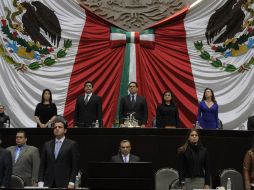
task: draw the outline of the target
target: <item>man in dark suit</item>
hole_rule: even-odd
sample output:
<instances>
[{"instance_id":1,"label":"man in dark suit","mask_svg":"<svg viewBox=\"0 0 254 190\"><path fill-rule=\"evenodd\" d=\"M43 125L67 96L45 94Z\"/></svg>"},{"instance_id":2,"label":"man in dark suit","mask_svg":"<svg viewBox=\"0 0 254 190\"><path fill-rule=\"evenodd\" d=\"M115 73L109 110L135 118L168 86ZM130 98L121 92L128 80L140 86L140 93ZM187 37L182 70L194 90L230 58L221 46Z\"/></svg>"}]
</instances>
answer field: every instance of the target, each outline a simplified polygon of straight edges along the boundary
<instances>
[{"instance_id":1,"label":"man in dark suit","mask_svg":"<svg viewBox=\"0 0 254 190\"><path fill-rule=\"evenodd\" d=\"M129 91L129 95L126 96L121 98L120 105L120 111L119 115L120 125L121 127L125 127L124 122L125 118L126 118L131 114L133 114L136 120L138 120L138 125L144 128L147 123L148 112L147 107L147 103L145 97L137 95L138 89L138 84L135 82L130 82L128 86Z\"/></svg>"},{"instance_id":2,"label":"man in dark suit","mask_svg":"<svg viewBox=\"0 0 254 190\"><path fill-rule=\"evenodd\" d=\"M55 139L52 140L45 143L41 155L41 160L39 172L39 181L38 186L40 187L65 188L74 188L75 178L77 176L79 168L79 154L77 144L75 141L66 138L65 135L67 131L67 122L62 118L57 117L54 122L53 128L54 132Z\"/></svg>"},{"instance_id":3,"label":"man in dark suit","mask_svg":"<svg viewBox=\"0 0 254 190\"><path fill-rule=\"evenodd\" d=\"M101 97L98 96L93 93L93 85L91 81L87 81L86 83L85 81L84 88L85 94L83 97L82 95L77 98L76 103L74 117L74 126L77 127L95 127L93 126L95 123L97 119L101 128L103 123L102 120L102 101Z\"/></svg>"},{"instance_id":4,"label":"man in dark suit","mask_svg":"<svg viewBox=\"0 0 254 190\"><path fill-rule=\"evenodd\" d=\"M247 129L250 130L254 130L254 116L252 116L248 118L247 125Z\"/></svg>"},{"instance_id":5,"label":"man in dark suit","mask_svg":"<svg viewBox=\"0 0 254 190\"><path fill-rule=\"evenodd\" d=\"M2 139L0 135L0 188L8 188L10 186L12 171L12 159L10 151L7 150L1 147Z\"/></svg>"},{"instance_id":6,"label":"man in dark suit","mask_svg":"<svg viewBox=\"0 0 254 190\"><path fill-rule=\"evenodd\" d=\"M130 153L131 151L131 144L129 140L122 140L120 143L119 150L119 154L116 155L111 158L111 161L117 163L123 163L136 162L140 162L140 158L137 156Z\"/></svg>"},{"instance_id":7,"label":"man in dark suit","mask_svg":"<svg viewBox=\"0 0 254 190\"><path fill-rule=\"evenodd\" d=\"M6 115L4 111L5 111L5 109L3 105L0 105L0 128L9 128L10 126L10 119L8 115Z\"/></svg>"},{"instance_id":8,"label":"man in dark suit","mask_svg":"<svg viewBox=\"0 0 254 190\"><path fill-rule=\"evenodd\" d=\"M11 153L12 154L13 170L13 174L19 176L24 180L25 184L25 186L37 186L40 161L39 152L38 148L34 147L35 146L30 146L26 144L27 140L26 132L24 131L18 131L16 134L16 146L12 146L7 148Z\"/></svg>"}]
</instances>

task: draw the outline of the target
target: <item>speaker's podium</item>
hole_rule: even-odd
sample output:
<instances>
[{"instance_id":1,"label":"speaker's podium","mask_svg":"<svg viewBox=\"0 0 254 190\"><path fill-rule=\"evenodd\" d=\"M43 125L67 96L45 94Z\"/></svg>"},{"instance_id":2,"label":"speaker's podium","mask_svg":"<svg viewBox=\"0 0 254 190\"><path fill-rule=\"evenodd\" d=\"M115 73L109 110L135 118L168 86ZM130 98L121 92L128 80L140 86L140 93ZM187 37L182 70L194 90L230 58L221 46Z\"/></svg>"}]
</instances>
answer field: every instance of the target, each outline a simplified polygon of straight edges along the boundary
<instances>
[{"instance_id":1,"label":"speaker's podium","mask_svg":"<svg viewBox=\"0 0 254 190\"><path fill-rule=\"evenodd\" d=\"M107 190L111 190L115 189L120 190L154 190L154 172L153 167L151 162L140 162L124 163L102 162L89 162L88 167L88 186L90 189Z\"/></svg>"}]
</instances>

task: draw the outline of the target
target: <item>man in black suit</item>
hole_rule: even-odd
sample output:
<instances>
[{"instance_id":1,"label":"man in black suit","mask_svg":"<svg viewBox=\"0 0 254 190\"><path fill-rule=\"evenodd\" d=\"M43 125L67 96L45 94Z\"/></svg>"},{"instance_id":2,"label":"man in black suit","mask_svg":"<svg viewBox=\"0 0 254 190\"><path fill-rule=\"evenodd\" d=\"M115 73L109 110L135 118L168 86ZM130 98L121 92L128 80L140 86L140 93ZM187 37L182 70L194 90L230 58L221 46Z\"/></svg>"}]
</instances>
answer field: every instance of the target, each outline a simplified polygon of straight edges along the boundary
<instances>
[{"instance_id":1,"label":"man in black suit","mask_svg":"<svg viewBox=\"0 0 254 190\"><path fill-rule=\"evenodd\" d=\"M254 116L252 116L248 118L247 127L248 130L254 130Z\"/></svg>"},{"instance_id":2,"label":"man in black suit","mask_svg":"<svg viewBox=\"0 0 254 190\"><path fill-rule=\"evenodd\" d=\"M131 144L129 140L122 140L120 143L119 150L119 154L116 155L111 158L111 161L117 163L123 163L136 162L140 162L140 158L137 156L130 153L131 151Z\"/></svg>"},{"instance_id":3,"label":"man in black suit","mask_svg":"<svg viewBox=\"0 0 254 190\"><path fill-rule=\"evenodd\" d=\"M6 115L4 111L5 111L5 109L3 105L0 105L0 128L4 128L8 127L9 129L10 125L10 119L8 115Z\"/></svg>"},{"instance_id":4,"label":"man in black suit","mask_svg":"<svg viewBox=\"0 0 254 190\"><path fill-rule=\"evenodd\" d=\"M129 91L129 95L126 96L121 98L120 105L120 114L119 112L120 127L125 127L124 123L124 119L128 117L131 114L133 114L135 119L138 120L138 125L144 128L147 123L148 112L147 107L147 103L145 97L137 95L138 90L138 86L137 82L130 82L128 86Z\"/></svg>"},{"instance_id":5,"label":"man in black suit","mask_svg":"<svg viewBox=\"0 0 254 190\"><path fill-rule=\"evenodd\" d=\"M55 139L52 140L45 143L42 152L41 156L41 160L39 172L39 178L38 176L39 181L38 186L41 187L64 188L74 188L75 178L77 176L79 168L79 154L77 144L76 142L66 138L65 134L67 131L67 122L63 118L57 117L54 122L53 128L54 132Z\"/></svg>"},{"instance_id":6,"label":"man in black suit","mask_svg":"<svg viewBox=\"0 0 254 190\"><path fill-rule=\"evenodd\" d=\"M76 103L74 117L74 126L77 127L92 127L95 123L97 119L101 128L103 123L102 120L102 101L101 97L98 96L93 93L93 85L91 81L87 81L86 83L85 81L84 88L85 94L83 97L82 95L77 98Z\"/></svg>"},{"instance_id":7,"label":"man in black suit","mask_svg":"<svg viewBox=\"0 0 254 190\"><path fill-rule=\"evenodd\" d=\"M11 152L1 147L2 139L0 135L0 188L8 188L10 186L12 171L12 159Z\"/></svg>"}]
</instances>

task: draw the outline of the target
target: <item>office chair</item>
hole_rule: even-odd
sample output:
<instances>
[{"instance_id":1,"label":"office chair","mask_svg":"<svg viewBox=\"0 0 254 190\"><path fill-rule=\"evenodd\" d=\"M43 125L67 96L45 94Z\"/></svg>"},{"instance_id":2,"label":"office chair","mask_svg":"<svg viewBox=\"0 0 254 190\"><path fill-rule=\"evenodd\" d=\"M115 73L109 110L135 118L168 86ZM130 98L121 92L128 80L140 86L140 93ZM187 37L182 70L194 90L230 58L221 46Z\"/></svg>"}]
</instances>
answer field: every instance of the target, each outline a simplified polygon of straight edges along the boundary
<instances>
[{"instance_id":1,"label":"office chair","mask_svg":"<svg viewBox=\"0 0 254 190\"><path fill-rule=\"evenodd\" d=\"M12 175L11 177L11 181L10 188L15 188L19 189L24 188L24 182L22 178L16 175Z\"/></svg>"},{"instance_id":2,"label":"office chair","mask_svg":"<svg viewBox=\"0 0 254 190\"><path fill-rule=\"evenodd\" d=\"M162 168L158 170L155 175L155 190L168 190L170 185L171 185L174 180L178 179L178 171L174 170L176 169L170 168Z\"/></svg>"},{"instance_id":3,"label":"office chair","mask_svg":"<svg viewBox=\"0 0 254 190\"><path fill-rule=\"evenodd\" d=\"M219 178L220 186L224 186L226 189L227 179L229 178L231 179L232 187L232 189L230 190L244 190L243 179L241 173L240 174L237 170L230 168L226 169L222 170L223 171L219 174Z\"/></svg>"}]
</instances>

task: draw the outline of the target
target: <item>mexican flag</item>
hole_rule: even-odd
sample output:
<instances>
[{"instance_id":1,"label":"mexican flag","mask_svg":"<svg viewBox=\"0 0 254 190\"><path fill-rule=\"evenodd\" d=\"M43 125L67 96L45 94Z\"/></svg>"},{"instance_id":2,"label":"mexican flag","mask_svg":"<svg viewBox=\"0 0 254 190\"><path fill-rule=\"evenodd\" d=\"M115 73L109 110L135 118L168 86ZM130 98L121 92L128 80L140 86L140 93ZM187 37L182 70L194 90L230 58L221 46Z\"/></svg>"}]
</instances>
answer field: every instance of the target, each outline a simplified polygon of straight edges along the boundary
<instances>
[{"instance_id":1,"label":"mexican flag","mask_svg":"<svg viewBox=\"0 0 254 190\"><path fill-rule=\"evenodd\" d=\"M103 119L105 127L112 127L117 121L117 109L119 97L127 93L127 84L131 81L137 81L139 85L139 94L146 97L149 115L148 128L156 114L156 107L161 101L162 93L167 90L171 90L178 108L181 123L181 127L191 128L197 117L198 103L202 98L204 89L208 87L214 90L216 99L219 105L219 117L222 121L225 129L235 129L242 125L253 112L253 90L252 83L253 79L252 62L252 17L251 12L252 4L248 5L240 1L226 1L221 0L199 1L189 7L185 7L180 11L169 17L140 32L132 31L126 31L113 25L91 12L84 9L75 1L69 0L65 1L41 0L39 8L30 1L19 1L19 3L26 2L28 7L36 7L35 12L43 8L54 13L59 22L61 29L61 37L58 44L49 34L51 29L40 30L40 33L51 43L52 47L38 45L33 41L35 31L32 26L26 25L23 19L30 9L23 10L16 4L8 0L2 0L0 4L1 27L0 38L0 84L0 103L4 105L11 120L12 127L36 127L33 117L36 104L40 102L42 90L48 87L53 93L53 102L57 104L58 114L66 116L71 128L73 121L73 115L77 96L83 93L84 82L88 80L94 82L94 93L102 97L103 101ZM229 20L235 20L235 24L242 22L242 30L236 29ZM33 29L30 36L22 31L24 27ZM233 14L222 15L225 10ZM240 13L244 17L235 16ZM228 30L236 32L229 34ZM223 36L230 36L229 40Z\"/></svg>"}]
</instances>

